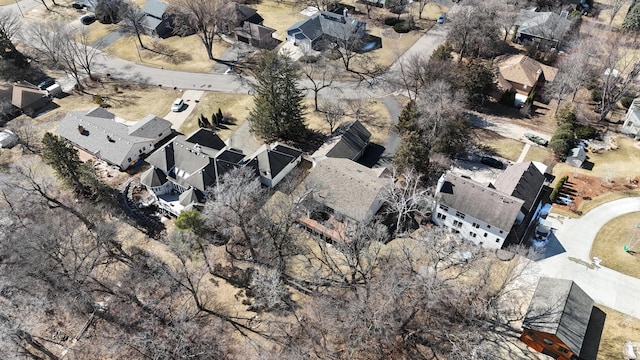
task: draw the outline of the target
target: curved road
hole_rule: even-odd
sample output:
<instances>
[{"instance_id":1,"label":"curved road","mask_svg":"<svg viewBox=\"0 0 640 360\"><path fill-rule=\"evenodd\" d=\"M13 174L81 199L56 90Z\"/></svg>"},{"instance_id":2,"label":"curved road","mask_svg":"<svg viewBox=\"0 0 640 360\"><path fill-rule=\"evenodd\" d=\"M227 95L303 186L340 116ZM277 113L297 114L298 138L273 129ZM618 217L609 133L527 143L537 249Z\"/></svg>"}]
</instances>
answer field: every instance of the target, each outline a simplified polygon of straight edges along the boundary
<instances>
[{"instance_id":1,"label":"curved road","mask_svg":"<svg viewBox=\"0 0 640 360\"><path fill-rule=\"evenodd\" d=\"M579 219L568 219L550 218L553 224L554 233L559 242L556 246L555 252L566 251L539 261L542 272L548 276L573 280L589 295L598 303L640 319L640 309L638 305L640 297L640 279L629 276L602 266L598 267L592 266L589 254L594 240L600 228L609 221L621 215L633 212L640 211L640 197L632 197L606 203L590 211ZM551 244L547 246L555 246Z\"/></svg>"}]
</instances>

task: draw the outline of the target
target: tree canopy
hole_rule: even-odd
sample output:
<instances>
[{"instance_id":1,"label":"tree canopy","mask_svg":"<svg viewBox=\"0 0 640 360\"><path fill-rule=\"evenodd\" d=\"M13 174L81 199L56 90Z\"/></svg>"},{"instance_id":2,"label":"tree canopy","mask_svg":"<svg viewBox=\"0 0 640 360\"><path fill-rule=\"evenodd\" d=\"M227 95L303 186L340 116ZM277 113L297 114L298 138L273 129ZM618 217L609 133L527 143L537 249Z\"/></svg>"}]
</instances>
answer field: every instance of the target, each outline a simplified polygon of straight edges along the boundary
<instances>
[{"instance_id":1,"label":"tree canopy","mask_svg":"<svg viewBox=\"0 0 640 360\"><path fill-rule=\"evenodd\" d=\"M266 140L280 139L294 141L300 141L306 137L307 128L304 119L304 95L302 90L299 86L299 68L289 57L280 55L271 51L266 51L261 58L255 73L256 83L253 87L255 92L254 101L255 106L248 116L252 132Z\"/></svg>"}]
</instances>

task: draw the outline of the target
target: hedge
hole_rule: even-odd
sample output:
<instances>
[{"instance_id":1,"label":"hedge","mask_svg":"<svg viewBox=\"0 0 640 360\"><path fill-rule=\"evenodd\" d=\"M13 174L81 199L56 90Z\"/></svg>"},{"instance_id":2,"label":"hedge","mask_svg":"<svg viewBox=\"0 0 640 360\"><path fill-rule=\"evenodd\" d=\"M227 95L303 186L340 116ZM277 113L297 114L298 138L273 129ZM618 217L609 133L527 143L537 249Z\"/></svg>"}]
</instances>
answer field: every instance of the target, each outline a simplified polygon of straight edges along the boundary
<instances>
[{"instance_id":1,"label":"hedge","mask_svg":"<svg viewBox=\"0 0 640 360\"><path fill-rule=\"evenodd\" d=\"M555 186L550 195L549 198L551 202L554 202L558 195L560 190L568 179L568 176L565 176L561 178L556 186Z\"/></svg>"},{"instance_id":2,"label":"hedge","mask_svg":"<svg viewBox=\"0 0 640 360\"><path fill-rule=\"evenodd\" d=\"M399 23L405 21L396 17L388 17L384 19L384 24L390 26L394 26Z\"/></svg>"},{"instance_id":3,"label":"hedge","mask_svg":"<svg viewBox=\"0 0 640 360\"><path fill-rule=\"evenodd\" d=\"M395 32L400 33L408 33L411 29L409 22L402 20L402 21L398 23L393 26Z\"/></svg>"}]
</instances>

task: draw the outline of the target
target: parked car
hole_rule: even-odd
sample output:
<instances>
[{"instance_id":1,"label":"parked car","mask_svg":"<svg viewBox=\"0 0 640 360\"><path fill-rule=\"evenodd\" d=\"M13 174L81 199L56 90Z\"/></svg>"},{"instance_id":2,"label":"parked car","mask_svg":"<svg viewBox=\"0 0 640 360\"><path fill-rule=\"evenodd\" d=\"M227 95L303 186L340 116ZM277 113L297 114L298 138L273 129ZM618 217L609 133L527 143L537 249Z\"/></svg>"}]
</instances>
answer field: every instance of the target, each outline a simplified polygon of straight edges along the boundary
<instances>
[{"instance_id":1,"label":"parked car","mask_svg":"<svg viewBox=\"0 0 640 360\"><path fill-rule=\"evenodd\" d=\"M172 103L171 110L174 112L181 112L185 104L183 99L182 98L178 98Z\"/></svg>"},{"instance_id":2,"label":"parked car","mask_svg":"<svg viewBox=\"0 0 640 360\"><path fill-rule=\"evenodd\" d=\"M49 77L45 78L36 86L41 90L44 90L53 85L56 83L55 80Z\"/></svg>"},{"instance_id":3,"label":"parked car","mask_svg":"<svg viewBox=\"0 0 640 360\"><path fill-rule=\"evenodd\" d=\"M567 205L572 203L572 199L567 195L561 195L563 196L558 196L556 199L556 201L562 204Z\"/></svg>"},{"instance_id":4,"label":"parked car","mask_svg":"<svg viewBox=\"0 0 640 360\"><path fill-rule=\"evenodd\" d=\"M490 157L482 157L480 162L483 164L499 169L502 169L504 166L504 164L500 161L494 158Z\"/></svg>"},{"instance_id":5,"label":"parked car","mask_svg":"<svg viewBox=\"0 0 640 360\"><path fill-rule=\"evenodd\" d=\"M96 20L96 19L95 15L86 15L81 17L80 22L84 25L89 25L95 22Z\"/></svg>"},{"instance_id":6,"label":"parked car","mask_svg":"<svg viewBox=\"0 0 640 360\"><path fill-rule=\"evenodd\" d=\"M543 146L547 146L549 141L541 137L531 133L525 133L524 136L531 141L539 145Z\"/></svg>"},{"instance_id":7,"label":"parked car","mask_svg":"<svg viewBox=\"0 0 640 360\"><path fill-rule=\"evenodd\" d=\"M446 14L442 13L444 14L441 14L439 18L438 17L437 22L438 24L442 24L444 23L446 18Z\"/></svg>"}]
</instances>

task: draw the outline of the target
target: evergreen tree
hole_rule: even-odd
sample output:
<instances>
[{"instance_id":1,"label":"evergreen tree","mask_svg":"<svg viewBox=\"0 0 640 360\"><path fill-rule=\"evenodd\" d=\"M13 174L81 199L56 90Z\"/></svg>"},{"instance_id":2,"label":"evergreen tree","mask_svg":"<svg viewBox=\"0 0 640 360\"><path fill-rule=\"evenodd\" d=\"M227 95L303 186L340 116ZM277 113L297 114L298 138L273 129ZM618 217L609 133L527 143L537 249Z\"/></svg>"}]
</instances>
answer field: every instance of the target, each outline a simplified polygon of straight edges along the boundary
<instances>
[{"instance_id":1,"label":"evergreen tree","mask_svg":"<svg viewBox=\"0 0 640 360\"><path fill-rule=\"evenodd\" d=\"M408 133L418 131L419 127L417 122L419 117L416 104L414 101L410 101L403 109L400 114L396 128L399 134L403 136Z\"/></svg>"},{"instance_id":2,"label":"evergreen tree","mask_svg":"<svg viewBox=\"0 0 640 360\"><path fill-rule=\"evenodd\" d=\"M58 176L67 184L77 189L81 187L80 179L81 173L81 167L82 163L75 148L64 139L47 131L44 136L42 141L43 145L42 157L45 162L52 167Z\"/></svg>"},{"instance_id":3,"label":"evergreen tree","mask_svg":"<svg viewBox=\"0 0 640 360\"><path fill-rule=\"evenodd\" d=\"M427 174L429 165L429 149L428 145L418 131L409 131L402 136L400 145L394 157L394 163L399 170L402 171L409 168L413 168L421 174Z\"/></svg>"},{"instance_id":4,"label":"evergreen tree","mask_svg":"<svg viewBox=\"0 0 640 360\"><path fill-rule=\"evenodd\" d=\"M253 87L255 91L254 102L255 106L249 116L252 132L268 141L280 139L299 141L306 137L306 125L304 121L304 106L303 102L304 96L302 91L298 84L299 77L297 65L288 56L280 56L274 52L268 51L263 54L255 75L257 83Z\"/></svg>"},{"instance_id":5,"label":"evergreen tree","mask_svg":"<svg viewBox=\"0 0 640 360\"><path fill-rule=\"evenodd\" d=\"M640 3L637 3L627 14L622 25L622 28L627 31L635 32L640 30Z\"/></svg>"}]
</instances>

